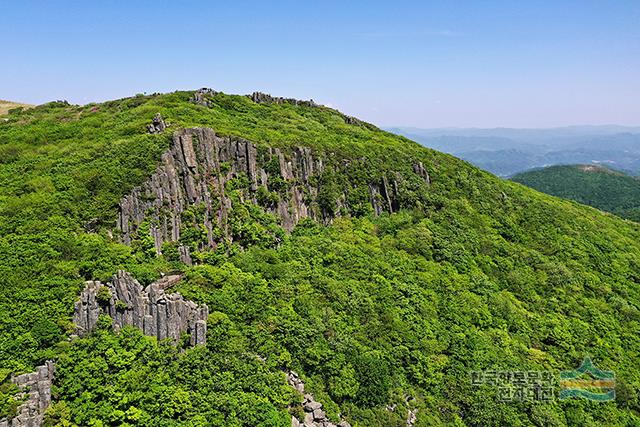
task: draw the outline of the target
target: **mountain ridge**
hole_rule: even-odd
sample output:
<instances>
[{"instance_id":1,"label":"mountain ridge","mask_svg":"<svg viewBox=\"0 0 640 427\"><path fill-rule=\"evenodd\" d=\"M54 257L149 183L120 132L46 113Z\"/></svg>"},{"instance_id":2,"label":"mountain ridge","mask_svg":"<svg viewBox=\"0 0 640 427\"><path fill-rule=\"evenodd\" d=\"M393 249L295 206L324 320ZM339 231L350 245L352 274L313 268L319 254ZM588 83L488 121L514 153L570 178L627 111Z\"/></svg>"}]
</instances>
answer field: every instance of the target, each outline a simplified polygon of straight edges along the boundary
<instances>
[{"instance_id":1,"label":"mountain ridge","mask_svg":"<svg viewBox=\"0 0 640 427\"><path fill-rule=\"evenodd\" d=\"M638 174L640 170L640 128L617 126L576 126L572 127L545 129L418 129L410 130L399 128L394 131L417 141L426 146L455 155L468 161L479 167L501 176L506 177L534 168L560 164L591 163L606 163L611 167L632 175Z\"/></svg>"},{"instance_id":2,"label":"mountain ridge","mask_svg":"<svg viewBox=\"0 0 640 427\"><path fill-rule=\"evenodd\" d=\"M545 193L586 204L617 215L623 218L640 221L640 180L636 177L630 176L602 165L592 165L577 165L555 166L533 170L515 175L512 180L518 182Z\"/></svg>"},{"instance_id":3,"label":"mountain ridge","mask_svg":"<svg viewBox=\"0 0 640 427\"><path fill-rule=\"evenodd\" d=\"M449 155L430 150L324 107L282 102L265 103L212 91L186 91L77 106L57 102L13 113L0 126L0 188L0 260L0 360L11 372L26 372L45 360L57 358L53 402L44 418L50 425L94 423L144 425L291 425L291 416L305 418L304 397L290 388L285 371L294 370L322 405L328 419L362 425L406 425L408 413L417 425L529 425L547 422L559 425L634 423L638 418L637 322L640 318L637 284L640 280L640 226L567 201L563 201L498 178ZM228 203L214 191L219 169L234 176L223 185L235 218L229 234L214 234L219 244L211 248L206 221L207 203L196 203L180 211L181 198L155 204L160 192L138 190L138 200L181 217L179 242L188 245L194 266L180 261L178 251L158 250L150 230L167 218L141 211L140 232L124 246L116 229L121 200L162 175L163 155L171 151L174 137L192 128L209 128L227 142L251 141L257 152L281 151L284 161L256 160L255 175L246 168L250 155L206 170L204 148L177 175L177 183L186 190L196 174L213 199L211 212ZM85 280L106 280L119 270L129 271L143 287L172 270L185 275L175 289L187 299L209 307L206 347L184 348L160 342L131 327L113 331L110 321L98 320L95 333L69 342L73 309ZM586 351L602 369L616 370L620 400L598 406L582 401L555 401L547 405L500 403L495 388L470 384L470 371L486 369L563 370L577 366ZM336 168L306 180L340 216L300 221L288 231L268 207L305 181L305 174L283 174L283 164L293 163L298 147L311 150L314 160ZM381 193L375 199L384 209L376 210L368 185L383 186L398 182L397 207ZM261 171L267 173L263 205L258 200ZM220 154L228 144L211 145Z\"/></svg>"}]
</instances>

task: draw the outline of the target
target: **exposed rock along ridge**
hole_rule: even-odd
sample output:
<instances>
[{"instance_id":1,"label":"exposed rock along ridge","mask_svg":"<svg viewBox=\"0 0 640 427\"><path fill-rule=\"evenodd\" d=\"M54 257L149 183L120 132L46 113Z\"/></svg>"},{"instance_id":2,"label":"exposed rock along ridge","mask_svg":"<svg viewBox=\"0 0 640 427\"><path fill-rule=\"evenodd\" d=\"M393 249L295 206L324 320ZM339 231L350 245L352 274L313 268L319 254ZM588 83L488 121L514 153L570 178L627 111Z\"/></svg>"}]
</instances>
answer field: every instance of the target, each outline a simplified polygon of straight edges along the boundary
<instances>
[{"instance_id":1,"label":"exposed rock along ridge","mask_svg":"<svg viewBox=\"0 0 640 427\"><path fill-rule=\"evenodd\" d=\"M190 102L208 107L212 106L210 102L206 96L209 95L214 95L218 93L218 92L210 88L202 88L195 91L193 96L190 100Z\"/></svg>"},{"instance_id":2,"label":"exposed rock along ridge","mask_svg":"<svg viewBox=\"0 0 640 427\"><path fill-rule=\"evenodd\" d=\"M127 272L119 271L110 282L104 284L98 281L88 281L79 301L75 303L74 321L79 335L85 335L95 328L100 314L108 314L113 320L113 327L117 330L127 325L135 326L143 331L145 335L154 336L160 340L168 338L178 341L183 333L190 333L190 345L206 344L206 321L209 313L206 305L200 305L185 299L178 293L167 294L165 290L180 280L180 276L167 276L160 280L149 285L145 288Z\"/></svg>"},{"instance_id":3,"label":"exposed rock along ridge","mask_svg":"<svg viewBox=\"0 0 640 427\"><path fill-rule=\"evenodd\" d=\"M245 96L257 104L288 104L302 106L315 107L322 106L322 105L315 103L313 99L307 100L300 100L293 98L288 98L273 96L269 94L257 91ZM214 96L219 92L209 88L202 88L195 91L193 96L190 98L190 102L208 107L212 107L212 102L206 96ZM374 126L364 122L355 117L344 115L344 120L346 124L352 125L373 127Z\"/></svg>"},{"instance_id":4,"label":"exposed rock along ridge","mask_svg":"<svg viewBox=\"0 0 640 427\"><path fill-rule=\"evenodd\" d=\"M11 419L0 419L0 427L38 427L43 424L44 412L51 402L51 389L55 366L53 361L47 361L45 364L37 367L35 372L23 374L12 378L11 381L21 389L17 397L20 399L26 396L26 401L18 407L18 412L16 416Z\"/></svg>"},{"instance_id":5,"label":"exposed rock along ridge","mask_svg":"<svg viewBox=\"0 0 640 427\"><path fill-rule=\"evenodd\" d=\"M251 95L244 95L255 103L268 104L288 104L313 107L318 105L312 100L300 100L292 98L277 97L263 92L255 91ZM211 107L211 102L207 99L207 95L214 96L221 92L208 88L202 88L195 91L194 94L190 99L190 101L196 104Z\"/></svg>"},{"instance_id":6,"label":"exposed rock along ridge","mask_svg":"<svg viewBox=\"0 0 640 427\"><path fill-rule=\"evenodd\" d=\"M299 100L291 98L276 97L269 94L264 93L260 92L254 92L250 95L247 95L252 101L256 103L273 104L285 104L285 103L294 105L309 106L311 107L318 106L313 100Z\"/></svg>"},{"instance_id":7,"label":"exposed rock along ridge","mask_svg":"<svg viewBox=\"0 0 640 427\"><path fill-rule=\"evenodd\" d=\"M292 427L352 427L346 420L342 420L336 425L328 418L324 410L322 409L323 405L315 400L313 395L305 392L305 384L295 371L291 371L287 373L287 380L289 385L304 395L303 409L304 411L304 419L300 420L293 416L292 417Z\"/></svg>"},{"instance_id":8,"label":"exposed rock along ridge","mask_svg":"<svg viewBox=\"0 0 640 427\"><path fill-rule=\"evenodd\" d=\"M190 128L174 132L171 148L162 155L161 163L149 180L121 200L116 228L123 243L131 244L142 224L146 222L157 253L161 254L163 242L180 242L183 214L192 206L202 206L204 210L197 212L196 222L206 230L206 242L197 249L215 248L222 239L233 239L228 230L227 219L233 203L225 193L225 184L234 178L247 177L249 182L245 198L254 203L258 203L258 187L271 188L274 181L285 182L286 188L281 190L278 199L262 205L267 212L275 214L283 228L290 231L303 217L326 223L349 209L346 193L342 192L335 202L337 206L331 212L318 204L318 196L321 185L319 179L327 167L326 161L308 148L298 147L286 154L277 148L259 150L253 143L241 138L216 135L211 128ZM390 179L383 177L361 185L368 186L369 202L376 214L396 211L400 208L398 182L402 177L397 173ZM426 184L430 183L429 175L421 163L415 163L414 170ZM183 262L190 263L191 259L188 246L179 246L179 252ZM348 170L350 162L346 160L336 167Z\"/></svg>"}]
</instances>

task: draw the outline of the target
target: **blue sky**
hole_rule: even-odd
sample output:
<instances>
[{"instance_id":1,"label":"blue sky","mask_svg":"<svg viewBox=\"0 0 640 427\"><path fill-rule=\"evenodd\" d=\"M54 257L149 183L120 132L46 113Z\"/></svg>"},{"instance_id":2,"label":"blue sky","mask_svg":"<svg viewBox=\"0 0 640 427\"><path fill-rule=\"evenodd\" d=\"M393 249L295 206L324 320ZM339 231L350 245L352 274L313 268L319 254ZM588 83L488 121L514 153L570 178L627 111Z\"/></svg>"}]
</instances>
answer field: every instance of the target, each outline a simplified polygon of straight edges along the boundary
<instances>
[{"instance_id":1,"label":"blue sky","mask_svg":"<svg viewBox=\"0 0 640 427\"><path fill-rule=\"evenodd\" d=\"M581 124L617 124L640 125L640 0L588 1L305 1L22 1L0 0L0 32L2 65L0 69L0 98L33 103L64 99L80 104L123 97L138 93L209 87L229 93L248 93L259 90L282 96L311 99L383 126L399 125L422 127L544 127Z\"/></svg>"}]
</instances>

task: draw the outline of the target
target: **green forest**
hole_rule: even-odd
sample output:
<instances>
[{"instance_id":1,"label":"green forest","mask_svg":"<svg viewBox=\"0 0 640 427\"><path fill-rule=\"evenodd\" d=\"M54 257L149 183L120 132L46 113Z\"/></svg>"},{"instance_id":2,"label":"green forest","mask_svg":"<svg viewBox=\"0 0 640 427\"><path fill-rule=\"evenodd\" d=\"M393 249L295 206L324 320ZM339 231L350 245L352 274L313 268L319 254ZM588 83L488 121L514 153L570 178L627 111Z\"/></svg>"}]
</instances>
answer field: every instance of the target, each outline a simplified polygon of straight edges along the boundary
<instances>
[{"instance_id":1,"label":"green forest","mask_svg":"<svg viewBox=\"0 0 640 427\"><path fill-rule=\"evenodd\" d=\"M515 175L512 180L528 186L542 192L588 205L633 221L640 221L640 179L607 168L603 166L589 165L568 165L566 166L554 166L525 172Z\"/></svg>"},{"instance_id":2,"label":"green forest","mask_svg":"<svg viewBox=\"0 0 640 427\"><path fill-rule=\"evenodd\" d=\"M167 94L141 95L104 103L79 106L59 101L24 110L18 107L0 118L0 418L14 415L20 403L9 378L52 358L57 361L52 404L45 415L46 426L291 426L291 414L300 414L303 396L287 385L284 371L294 369L334 421L345 418L354 426L406 426L408 409L417 409L417 426L635 426L640 422L640 225L497 178L458 159L346 117L332 108L288 103L259 104L244 96L215 93L204 106L191 102L192 90ZM125 246L113 238L119 200L153 173L175 130L196 126L213 128L218 134L244 137L260 147L276 147L286 151L303 145L328 158L359 160L366 176L409 170L416 160L425 164L432 182L421 194L408 193L400 212L376 216L368 208L337 218L326 226L306 219L288 234L260 206L245 207L238 223L253 237L230 242L207 254L194 254L199 263L191 267L137 245ZM188 348L147 337L133 327L113 332L110 319L102 317L95 334L74 339L73 306L86 280L108 280L119 268L130 272L143 284L153 283L163 272L178 271L186 274L175 290L209 308L207 346ZM496 387L472 385L472 370L564 370L576 368L586 355L600 368L616 372L616 401L594 402L579 399L544 402L498 402ZM158 112L170 126L164 133L150 135L145 127Z\"/></svg>"}]
</instances>

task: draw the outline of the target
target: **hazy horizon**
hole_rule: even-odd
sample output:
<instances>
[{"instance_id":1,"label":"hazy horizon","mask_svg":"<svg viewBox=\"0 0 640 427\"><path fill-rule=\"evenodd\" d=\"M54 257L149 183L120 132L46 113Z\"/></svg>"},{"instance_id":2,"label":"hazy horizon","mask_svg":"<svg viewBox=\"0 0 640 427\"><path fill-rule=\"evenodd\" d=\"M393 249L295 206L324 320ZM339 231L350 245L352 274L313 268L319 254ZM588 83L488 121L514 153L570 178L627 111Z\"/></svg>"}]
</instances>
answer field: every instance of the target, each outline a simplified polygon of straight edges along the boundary
<instances>
[{"instance_id":1,"label":"hazy horizon","mask_svg":"<svg viewBox=\"0 0 640 427\"><path fill-rule=\"evenodd\" d=\"M407 1L390 4L385 2L300 4L292 1L221 4L199 1L180 3L142 1L129 4L79 3L70 8L64 1L28 1L5 3L0 20L0 35L5 41L3 57L7 66L0 68L0 99L37 104L58 99L84 104L148 93L211 87L226 93L245 94L260 90L279 96L310 99L383 127L457 128L549 128L576 125L640 125L640 17L640 3L635 1L605 2L585 1L509 3L500 1L447 3Z\"/></svg>"}]
</instances>

